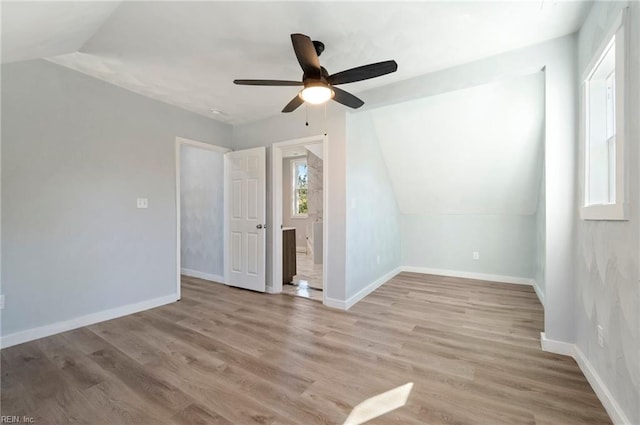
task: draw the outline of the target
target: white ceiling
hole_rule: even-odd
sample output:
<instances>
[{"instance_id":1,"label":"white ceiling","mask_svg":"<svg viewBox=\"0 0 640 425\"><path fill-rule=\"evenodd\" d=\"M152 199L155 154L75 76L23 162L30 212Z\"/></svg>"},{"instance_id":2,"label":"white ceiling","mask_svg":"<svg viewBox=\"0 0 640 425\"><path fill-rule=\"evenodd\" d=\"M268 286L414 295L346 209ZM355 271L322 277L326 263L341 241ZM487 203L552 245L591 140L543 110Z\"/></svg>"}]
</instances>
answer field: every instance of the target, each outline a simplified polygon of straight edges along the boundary
<instances>
[{"instance_id":1,"label":"white ceiling","mask_svg":"<svg viewBox=\"0 0 640 425\"><path fill-rule=\"evenodd\" d=\"M282 155L283 159L286 158L290 158L297 157L306 156L307 151L304 146L297 145L297 146L286 147L282 149Z\"/></svg>"},{"instance_id":2,"label":"white ceiling","mask_svg":"<svg viewBox=\"0 0 640 425\"><path fill-rule=\"evenodd\" d=\"M323 160L323 143L315 143L308 145L298 145L283 147L282 150L282 157L287 158L298 157L307 155L307 151L309 151Z\"/></svg>"},{"instance_id":3,"label":"white ceiling","mask_svg":"<svg viewBox=\"0 0 640 425\"><path fill-rule=\"evenodd\" d=\"M361 114L370 114L401 212L405 214L534 214L537 209L538 192L542 174L544 115L544 74L540 72L533 75L480 86L371 110Z\"/></svg>"},{"instance_id":4,"label":"white ceiling","mask_svg":"<svg viewBox=\"0 0 640 425\"><path fill-rule=\"evenodd\" d=\"M589 3L534 0L530 2L330 2L125 2L121 3L85 2L66 3L46 2L2 3L2 62L42 57L144 95L231 123L238 123L277 114L296 93L296 87L242 87L231 84L235 78L300 79L301 73L291 46L289 35L299 31L324 42L327 47L320 61L331 73L373 62L394 59L399 63L398 73L342 87L355 93L444 68L450 67L571 33L578 29L590 7ZM221 110L225 114L211 115L211 109Z\"/></svg>"},{"instance_id":5,"label":"white ceiling","mask_svg":"<svg viewBox=\"0 0 640 425\"><path fill-rule=\"evenodd\" d=\"M1 38L2 42L2 63L6 63L59 55L79 50L89 38L95 34L118 6L118 2L42 2L36 3L24 1L9 2L4 0L1 4L2 24Z\"/></svg>"}]
</instances>

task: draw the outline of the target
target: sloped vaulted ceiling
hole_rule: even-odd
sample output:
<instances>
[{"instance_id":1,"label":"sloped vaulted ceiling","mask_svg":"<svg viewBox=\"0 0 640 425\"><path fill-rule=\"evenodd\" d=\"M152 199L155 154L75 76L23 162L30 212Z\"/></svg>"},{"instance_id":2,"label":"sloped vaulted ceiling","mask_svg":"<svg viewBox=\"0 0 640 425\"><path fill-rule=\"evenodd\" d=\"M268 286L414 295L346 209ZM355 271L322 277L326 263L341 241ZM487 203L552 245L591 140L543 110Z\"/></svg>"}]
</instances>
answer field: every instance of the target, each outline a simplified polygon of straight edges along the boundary
<instances>
[{"instance_id":1,"label":"sloped vaulted ceiling","mask_svg":"<svg viewBox=\"0 0 640 425\"><path fill-rule=\"evenodd\" d=\"M235 78L300 79L301 72L292 50L289 34L300 31L327 45L320 61L331 73L377 61L396 59L399 65L398 72L379 78L347 85L346 89L355 93L537 43L574 32L579 28L591 5L585 2L534 1L508 2L477 1L359 2L276 2L212 1L38 2L2 2L2 30L3 62L43 57L60 64L149 97L234 124L279 114L281 109L296 93L297 87L244 87L232 85ZM211 109L222 110L224 115L211 115Z\"/></svg>"},{"instance_id":2,"label":"sloped vaulted ceiling","mask_svg":"<svg viewBox=\"0 0 640 425\"><path fill-rule=\"evenodd\" d=\"M543 157L544 135L544 74L540 72L529 76L484 85L376 109L364 113L370 113L375 130L389 173L401 212L405 214L515 214L528 215L536 212Z\"/></svg>"},{"instance_id":3,"label":"sloped vaulted ceiling","mask_svg":"<svg viewBox=\"0 0 640 425\"><path fill-rule=\"evenodd\" d=\"M65 2L43 1L39 2L21 1L3 1L0 5L2 16L2 63L7 63L71 53L80 49L99 29L119 5L119 1L103 2L92 2L70 1Z\"/></svg>"}]
</instances>

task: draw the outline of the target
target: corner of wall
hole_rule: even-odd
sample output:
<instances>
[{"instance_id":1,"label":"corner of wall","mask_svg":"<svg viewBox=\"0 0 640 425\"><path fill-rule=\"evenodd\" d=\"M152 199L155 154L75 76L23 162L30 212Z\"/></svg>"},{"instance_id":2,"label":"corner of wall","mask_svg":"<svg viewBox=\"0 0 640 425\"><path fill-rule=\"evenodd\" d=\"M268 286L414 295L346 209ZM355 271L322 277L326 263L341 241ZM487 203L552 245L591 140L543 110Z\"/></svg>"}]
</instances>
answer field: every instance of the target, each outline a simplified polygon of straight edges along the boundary
<instances>
[{"instance_id":1,"label":"corner of wall","mask_svg":"<svg viewBox=\"0 0 640 425\"><path fill-rule=\"evenodd\" d=\"M576 344L549 339L543 331L541 334L541 347L543 351L568 356L573 358L582 372L615 425L632 425L632 423L607 386L587 357Z\"/></svg>"}]
</instances>

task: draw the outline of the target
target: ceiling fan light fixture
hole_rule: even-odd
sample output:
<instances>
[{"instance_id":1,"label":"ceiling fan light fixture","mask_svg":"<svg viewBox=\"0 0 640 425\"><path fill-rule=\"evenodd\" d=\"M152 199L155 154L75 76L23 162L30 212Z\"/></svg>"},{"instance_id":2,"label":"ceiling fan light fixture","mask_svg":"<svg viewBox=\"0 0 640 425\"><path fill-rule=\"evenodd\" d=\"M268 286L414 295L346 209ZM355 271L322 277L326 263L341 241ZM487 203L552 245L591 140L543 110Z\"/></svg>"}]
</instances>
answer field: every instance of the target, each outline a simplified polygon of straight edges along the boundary
<instances>
[{"instance_id":1,"label":"ceiling fan light fixture","mask_svg":"<svg viewBox=\"0 0 640 425\"><path fill-rule=\"evenodd\" d=\"M294 53L303 72L302 81L283 80L247 79L237 79L232 82L238 85L263 86L305 86L282 110L283 113L291 113L305 103L317 105L332 100L356 110L365 104L362 100L350 93L337 87L338 85L361 81L382 76L396 71L398 66L394 60L389 60L356 67L332 74L320 65L319 56L324 49L324 44L318 41L314 41L307 35L296 33L291 35Z\"/></svg>"},{"instance_id":2,"label":"ceiling fan light fixture","mask_svg":"<svg viewBox=\"0 0 640 425\"><path fill-rule=\"evenodd\" d=\"M330 100L335 96L335 92L327 85L310 85L301 90L299 94L300 98L306 102L315 105L324 103Z\"/></svg>"}]
</instances>

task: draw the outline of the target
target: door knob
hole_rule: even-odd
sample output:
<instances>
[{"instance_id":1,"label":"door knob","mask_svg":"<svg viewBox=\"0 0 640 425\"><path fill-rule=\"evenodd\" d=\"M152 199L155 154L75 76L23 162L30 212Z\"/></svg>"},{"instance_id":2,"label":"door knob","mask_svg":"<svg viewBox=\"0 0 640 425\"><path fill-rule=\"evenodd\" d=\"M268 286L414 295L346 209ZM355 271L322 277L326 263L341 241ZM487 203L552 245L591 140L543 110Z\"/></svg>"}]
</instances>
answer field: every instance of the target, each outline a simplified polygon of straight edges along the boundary
<instances>
[{"instance_id":1,"label":"door knob","mask_svg":"<svg viewBox=\"0 0 640 425\"><path fill-rule=\"evenodd\" d=\"M256 225L257 230L258 229L262 229L263 228L262 224L257 224L259 225Z\"/></svg>"}]
</instances>

